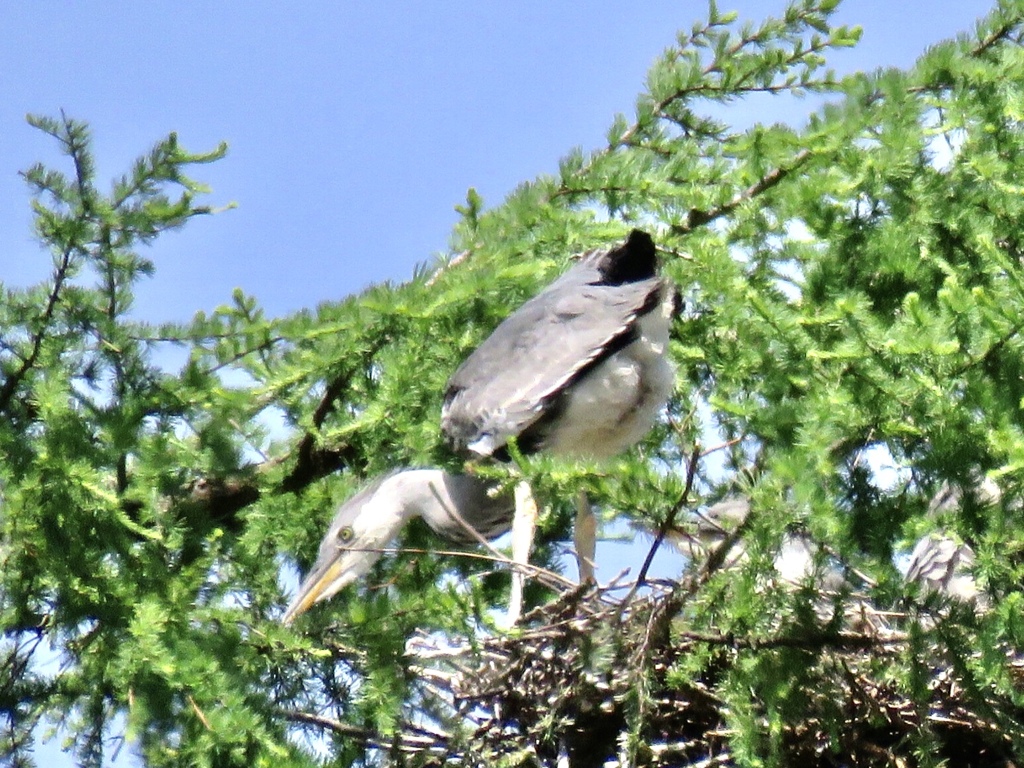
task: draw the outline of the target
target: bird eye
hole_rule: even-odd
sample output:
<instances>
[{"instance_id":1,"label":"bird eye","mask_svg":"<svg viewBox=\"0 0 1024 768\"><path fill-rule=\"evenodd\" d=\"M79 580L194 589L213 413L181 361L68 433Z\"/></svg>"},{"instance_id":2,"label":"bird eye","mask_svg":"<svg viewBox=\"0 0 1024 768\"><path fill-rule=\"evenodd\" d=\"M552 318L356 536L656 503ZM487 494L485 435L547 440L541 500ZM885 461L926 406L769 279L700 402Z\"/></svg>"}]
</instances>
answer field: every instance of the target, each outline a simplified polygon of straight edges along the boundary
<instances>
[{"instance_id":1,"label":"bird eye","mask_svg":"<svg viewBox=\"0 0 1024 768\"><path fill-rule=\"evenodd\" d=\"M354 537L354 530L350 527L344 527L339 531L338 535L338 539L342 544L346 544L352 541Z\"/></svg>"}]
</instances>

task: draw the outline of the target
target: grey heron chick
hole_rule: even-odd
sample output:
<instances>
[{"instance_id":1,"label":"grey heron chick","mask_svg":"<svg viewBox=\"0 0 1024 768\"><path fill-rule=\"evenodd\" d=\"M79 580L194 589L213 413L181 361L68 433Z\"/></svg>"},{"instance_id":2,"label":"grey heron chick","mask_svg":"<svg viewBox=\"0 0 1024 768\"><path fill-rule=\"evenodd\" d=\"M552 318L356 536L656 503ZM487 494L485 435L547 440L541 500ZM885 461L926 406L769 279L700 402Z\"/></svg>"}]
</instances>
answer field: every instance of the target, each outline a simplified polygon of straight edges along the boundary
<instances>
[{"instance_id":1,"label":"grey heron chick","mask_svg":"<svg viewBox=\"0 0 1024 768\"><path fill-rule=\"evenodd\" d=\"M318 557L282 617L282 622L288 624L316 603L329 598L365 574L381 556L381 550L395 538L406 523L416 517L422 517L429 527L439 535L458 544L478 543L480 537L493 540L510 529L515 504L510 494L495 494L495 484L470 475L450 473L439 469L408 469L391 473L373 481L340 505L320 546Z\"/></svg>"},{"instance_id":2,"label":"grey heron chick","mask_svg":"<svg viewBox=\"0 0 1024 768\"><path fill-rule=\"evenodd\" d=\"M670 532L670 538L678 549L694 563L703 562L744 522L750 511L750 500L737 494L726 497L694 515L692 530L685 528L678 528ZM741 562L745 557L745 549L740 541L734 541L726 553L720 567L729 568Z\"/></svg>"},{"instance_id":3,"label":"grey heron chick","mask_svg":"<svg viewBox=\"0 0 1024 768\"><path fill-rule=\"evenodd\" d=\"M807 532L797 529L785 533L773 561L774 569L781 585L798 586L812 576L818 589L828 592L838 591L844 586L845 580L838 567L830 563L822 564L819 546ZM750 512L750 499L733 494L710 506L695 516L693 531L676 531L676 546L693 561L704 560L744 523ZM743 541L735 541L726 553L720 567L726 569L742 564L748 556Z\"/></svg>"},{"instance_id":4,"label":"grey heron chick","mask_svg":"<svg viewBox=\"0 0 1024 768\"><path fill-rule=\"evenodd\" d=\"M524 454L543 449L556 454L609 457L624 451L647 434L672 391L675 372L667 356L670 323L677 307L677 288L657 275L657 255L651 235L636 229L616 248L590 251L561 276L505 319L453 374L444 393L441 428L454 447L480 455L507 458L506 443L513 437Z\"/></svg>"},{"instance_id":5,"label":"grey heron chick","mask_svg":"<svg viewBox=\"0 0 1024 768\"><path fill-rule=\"evenodd\" d=\"M906 574L906 582L917 585L924 593L937 593L946 597L984 607L987 603L974 577L975 553L969 544L952 536L949 532L940 528L921 537L915 544L910 556ZM969 505L985 508L1002 503L1002 491L994 481L987 477L976 478L965 487L948 482L943 483L929 503L926 515L934 519L956 512Z\"/></svg>"},{"instance_id":6,"label":"grey heron chick","mask_svg":"<svg viewBox=\"0 0 1024 768\"><path fill-rule=\"evenodd\" d=\"M798 527L785 531L772 559L773 573L767 581L793 593L809 585L815 589L811 607L818 622L829 623L841 617L844 626L861 631L876 631L885 624L883 619L864 594L853 590L844 565L804 529ZM744 496L732 495L724 498L696 515L692 530L676 530L674 538L679 549L693 561L702 565L731 535L734 539L717 567L726 570L740 567L748 560L748 553L743 541L735 534L751 512L750 500ZM835 596L843 596L842 604L837 605ZM837 616L837 608L841 608L842 616Z\"/></svg>"},{"instance_id":7,"label":"grey heron chick","mask_svg":"<svg viewBox=\"0 0 1024 768\"><path fill-rule=\"evenodd\" d=\"M968 544L958 541L943 533L937 532L920 537L911 553L906 578L907 582L917 584L925 593L937 593L964 602L981 602L981 594L972 572L975 561L974 551Z\"/></svg>"}]
</instances>

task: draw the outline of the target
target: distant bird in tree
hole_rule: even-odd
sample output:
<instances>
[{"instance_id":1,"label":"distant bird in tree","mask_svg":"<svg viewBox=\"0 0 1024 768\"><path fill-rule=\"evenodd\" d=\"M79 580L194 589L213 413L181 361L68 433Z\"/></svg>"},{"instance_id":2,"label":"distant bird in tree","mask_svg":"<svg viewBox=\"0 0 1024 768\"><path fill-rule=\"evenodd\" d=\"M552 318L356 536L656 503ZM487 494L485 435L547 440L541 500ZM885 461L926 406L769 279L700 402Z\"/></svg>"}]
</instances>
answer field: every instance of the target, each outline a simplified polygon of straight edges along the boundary
<instances>
[{"instance_id":1,"label":"distant bird in tree","mask_svg":"<svg viewBox=\"0 0 1024 768\"><path fill-rule=\"evenodd\" d=\"M785 532L772 560L772 574L764 574L764 583L772 583L794 592L809 586L815 590L810 605L819 623L832 624L838 617L846 629L873 634L884 631L887 624L886 613L878 611L868 596L861 590L854 588L856 584L874 584L870 578L843 563L802 527L793 527ZM724 570L738 568L748 561L749 554L743 538L751 510L750 499L739 495L731 495L697 513L690 526L676 530L671 535L678 548L701 568L706 567L716 555L722 559L712 567ZM727 549L719 554L719 549L727 544Z\"/></svg>"},{"instance_id":2,"label":"distant bird in tree","mask_svg":"<svg viewBox=\"0 0 1024 768\"><path fill-rule=\"evenodd\" d=\"M932 533L920 538L912 551L906 576L908 582L918 584L924 592L934 592L964 602L974 602L979 599L980 591L972 572L975 562L975 553L969 545L942 533Z\"/></svg>"},{"instance_id":3,"label":"distant bird in tree","mask_svg":"<svg viewBox=\"0 0 1024 768\"><path fill-rule=\"evenodd\" d=\"M472 544L498 537L509 530L514 510L514 501L510 494L498 494L494 484L469 475L449 473L438 469L406 469L374 480L340 506L321 544L318 557L283 616L282 621L287 625L317 602L330 598L343 588L364 575L381 556L382 551L411 519L421 517L434 532L458 544Z\"/></svg>"},{"instance_id":4,"label":"distant bird in tree","mask_svg":"<svg viewBox=\"0 0 1024 768\"><path fill-rule=\"evenodd\" d=\"M911 553L906 575L907 582L916 584L925 592L937 593L962 602L972 602L980 606L987 604L974 576L975 554L969 544L950 535L947 531L940 529L923 536L917 541ZM983 507L991 507L1001 502L1002 492L994 481L986 477L966 489L950 483L944 483L929 503L927 515L934 519L959 511L966 503Z\"/></svg>"},{"instance_id":5,"label":"distant bird in tree","mask_svg":"<svg viewBox=\"0 0 1024 768\"><path fill-rule=\"evenodd\" d=\"M650 235L635 229L620 247L586 252L573 267L510 315L473 351L452 376L444 394L441 428L453 447L483 457L508 458L507 444L513 437L523 454L543 450L560 455L607 458L630 448L650 431L674 386L674 369L667 356L670 324L679 304L677 287L659 277L656 247ZM584 494L577 499L576 547L582 579L592 579L596 521ZM513 533L513 560L525 563L531 549L536 509L528 488L521 484ZM514 616L523 583L520 576L514 584L510 616Z\"/></svg>"},{"instance_id":6,"label":"distant bird in tree","mask_svg":"<svg viewBox=\"0 0 1024 768\"><path fill-rule=\"evenodd\" d=\"M702 562L743 524L750 513L750 501L745 496L728 496L695 515L692 528L677 531L674 537L678 548L693 561ZM822 564L819 547L806 531L795 529L785 534L773 562L775 574L783 585L798 586L813 577L818 588L826 592L833 592L842 588L846 582L838 567ZM729 548L719 566L723 568L735 567L747 559L747 549L738 538Z\"/></svg>"},{"instance_id":7,"label":"distant bird in tree","mask_svg":"<svg viewBox=\"0 0 1024 768\"><path fill-rule=\"evenodd\" d=\"M730 495L700 511L696 512L688 523L669 532L668 538L694 564L704 564L715 550L722 546L728 537L735 536L735 540L722 555L722 560L717 567L722 568L730 568L745 560L745 547L735 534L737 530L745 521L750 511L750 501L744 496Z\"/></svg>"}]
</instances>

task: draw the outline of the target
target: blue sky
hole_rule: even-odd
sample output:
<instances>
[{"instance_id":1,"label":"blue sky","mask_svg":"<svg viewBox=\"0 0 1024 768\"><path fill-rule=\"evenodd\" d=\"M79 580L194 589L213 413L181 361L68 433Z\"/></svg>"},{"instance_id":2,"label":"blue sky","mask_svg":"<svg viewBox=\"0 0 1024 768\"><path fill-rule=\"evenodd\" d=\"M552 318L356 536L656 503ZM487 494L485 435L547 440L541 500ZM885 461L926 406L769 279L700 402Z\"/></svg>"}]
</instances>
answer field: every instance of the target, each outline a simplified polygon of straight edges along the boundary
<instances>
[{"instance_id":1,"label":"blue sky","mask_svg":"<svg viewBox=\"0 0 1024 768\"><path fill-rule=\"evenodd\" d=\"M236 286L257 297L274 316L343 296L376 280L407 278L414 265L445 249L457 205L472 185L494 206L518 183L557 168L557 160L573 146L599 147L615 112L629 112L650 63L680 29L706 13L704 2L652 0L637 3L528 0L502 4L473 2L397 3L365 3L7 3L0 29L0 227L5 236L0 278L12 285L29 283L45 276L49 262L32 241L25 183L15 173L39 159L56 160L52 141L24 124L24 113L68 114L92 123L101 178L112 178L168 131L177 131L184 147L200 152L227 140L230 155L216 165L197 168L194 174L212 185L211 204L238 203L237 208L162 238L153 250L158 275L140 288L138 315L150 320L183 320L228 301ZM836 58L841 69L910 64L923 47L968 26L990 6L981 0L848 1L839 18L865 26L863 45ZM751 19L783 8L782 2L722 2L722 9L735 7Z\"/></svg>"},{"instance_id":2,"label":"blue sky","mask_svg":"<svg viewBox=\"0 0 1024 768\"><path fill-rule=\"evenodd\" d=\"M558 159L574 146L597 148L616 112L630 113L648 66L680 29L706 14L706 3L687 0L634 2L525 0L505 4L444 0L431 3L272 3L256 1L211 3L123 2L6 3L0 25L0 184L0 279L10 285L29 284L46 276L50 261L32 240L27 190L17 173L37 160L58 161L52 141L23 122L26 112L56 115L60 109L92 125L101 178L123 173L131 160L173 129L185 147L200 152L228 141L228 158L193 173L213 187L210 204L239 206L161 238L151 251L158 273L140 289L136 314L151 321L180 320L227 302L236 286L255 296L273 317L339 298L382 279L402 280L446 246L455 211L470 186L494 206L520 182L557 169ZM846 0L838 20L865 27L861 46L833 57L839 71L909 65L926 46L971 26L993 3L981 0ZM735 105L739 122L786 119L800 123L809 106L796 101L790 114L760 114L764 106ZM753 20L783 10L783 2L719 2ZM71 765L50 746L38 752L39 765Z\"/></svg>"}]
</instances>

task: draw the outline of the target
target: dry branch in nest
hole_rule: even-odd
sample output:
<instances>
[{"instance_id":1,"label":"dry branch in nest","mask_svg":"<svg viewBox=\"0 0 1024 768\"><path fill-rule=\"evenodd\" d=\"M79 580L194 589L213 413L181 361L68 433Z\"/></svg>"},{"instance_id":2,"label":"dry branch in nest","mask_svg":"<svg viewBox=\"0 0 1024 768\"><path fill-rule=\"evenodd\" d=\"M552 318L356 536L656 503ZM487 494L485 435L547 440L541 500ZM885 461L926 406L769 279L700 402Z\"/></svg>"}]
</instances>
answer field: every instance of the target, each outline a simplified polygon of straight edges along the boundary
<instances>
[{"instance_id":1,"label":"dry branch in nest","mask_svg":"<svg viewBox=\"0 0 1024 768\"><path fill-rule=\"evenodd\" d=\"M693 583L659 582L638 597L634 584L575 588L525 616L518 632L458 642L425 634L410 640L409 655L426 697L433 697L462 727L440 736L421 755L423 765L636 766L725 766L737 764L736 748L758 749L758 728L767 749L769 728L782 729L773 746L785 764L809 766L908 766L920 764L914 754L926 743L936 758L958 766L1015 766L1015 742L998 717L1024 721L1024 710L965 685L956 660L944 659L938 643L907 615L887 614L885 621L857 622L859 632L826 630L810 622L781 625L772 635L753 637L702 631L694 628L685 608ZM906 661L922 647L929 658L917 657L926 678L914 698L895 673L894 660ZM777 664L785 697L742 683L744 670ZM1021 684L1018 658L1008 653L1008 669ZM788 676L795 662L800 673Z\"/></svg>"}]
</instances>

